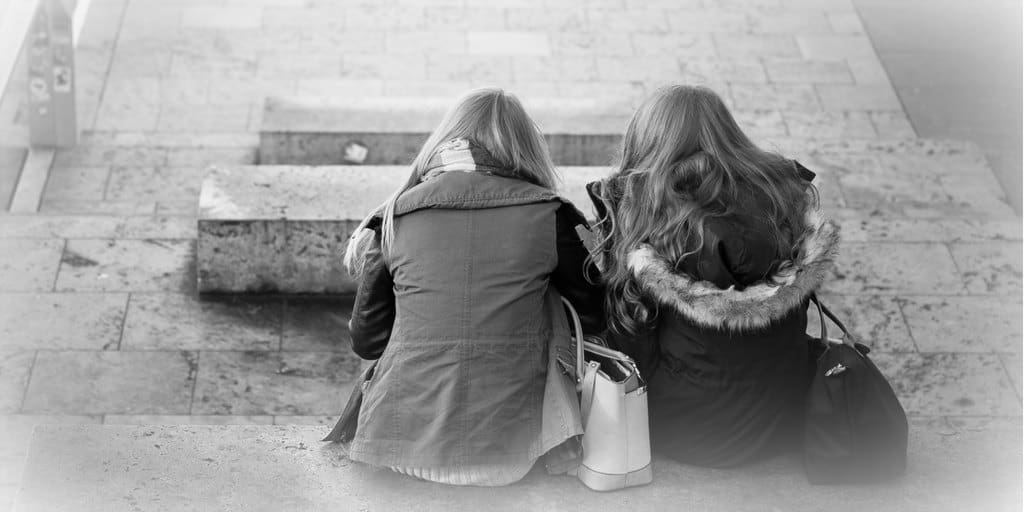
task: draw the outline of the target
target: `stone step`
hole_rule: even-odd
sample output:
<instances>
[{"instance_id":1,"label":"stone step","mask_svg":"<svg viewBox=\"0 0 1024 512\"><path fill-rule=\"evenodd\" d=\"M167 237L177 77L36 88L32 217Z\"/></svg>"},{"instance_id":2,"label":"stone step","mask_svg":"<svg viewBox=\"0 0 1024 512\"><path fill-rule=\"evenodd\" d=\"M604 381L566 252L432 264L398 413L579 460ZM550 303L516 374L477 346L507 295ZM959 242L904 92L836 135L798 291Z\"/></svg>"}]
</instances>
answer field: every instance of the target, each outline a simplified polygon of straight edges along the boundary
<instances>
[{"instance_id":1,"label":"stone step","mask_svg":"<svg viewBox=\"0 0 1024 512\"><path fill-rule=\"evenodd\" d=\"M336 98L308 97L292 98L270 97L265 102L260 133L259 163L264 164L329 165L352 163L375 165L407 164L412 161L429 134L439 123L447 109L454 103L452 98L380 98L368 97ZM525 107L546 135L553 160L560 165L604 165L611 162L632 109L631 105L620 100L556 98L524 99ZM346 158L346 148L351 142L367 148L365 160Z\"/></svg>"},{"instance_id":2,"label":"stone step","mask_svg":"<svg viewBox=\"0 0 1024 512\"><path fill-rule=\"evenodd\" d=\"M240 166L212 169L203 183L200 195L197 250L198 290L204 293L269 292L292 293L350 293L354 289L341 264L348 237L357 224L408 178L409 168L404 166ZM609 169L600 167L562 167L564 194L586 212L590 211L584 184L608 175Z\"/></svg>"},{"instance_id":3,"label":"stone step","mask_svg":"<svg viewBox=\"0 0 1024 512\"><path fill-rule=\"evenodd\" d=\"M1021 461L1020 419L971 418L955 424L942 418L920 418L912 422L908 475L896 483L873 486L811 486L796 456L785 456L734 470L701 469L655 458L652 485L608 493L590 492L573 478L548 476L538 467L519 484L501 488L457 488L423 482L349 461L342 447L319 442L328 428L296 426L135 426L43 425L35 428L15 509L21 512L72 510L81 512L209 510L361 510L488 511L549 510L675 510L728 511L747 510L824 511L944 511L965 510L1008 511L1021 509L1020 467Z\"/></svg>"},{"instance_id":4,"label":"stone step","mask_svg":"<svg viewBox=\"0 0 1024 512\"><path fill-rule=\"evenodd\" d=\"M348 293L354 289L342 269L341 256L353 227L408 177L408 166L361 166L241 166L217 169L209 175L202 186L198 232L198 266L199 290L208 293L225 292ZM794 144L785 151L819 174L816 180L823 206L850 227L849 240L904 239L920 241L946 241L974 239L1019 239L1020 221L1007 203L982 153L972 145L946 141L917 140L913 141L826 141L800 147ZM561 167L563 194L593 218L592 208L584 188L585 183L609 175L609 167Z\"/></svg>"}]
</instances>

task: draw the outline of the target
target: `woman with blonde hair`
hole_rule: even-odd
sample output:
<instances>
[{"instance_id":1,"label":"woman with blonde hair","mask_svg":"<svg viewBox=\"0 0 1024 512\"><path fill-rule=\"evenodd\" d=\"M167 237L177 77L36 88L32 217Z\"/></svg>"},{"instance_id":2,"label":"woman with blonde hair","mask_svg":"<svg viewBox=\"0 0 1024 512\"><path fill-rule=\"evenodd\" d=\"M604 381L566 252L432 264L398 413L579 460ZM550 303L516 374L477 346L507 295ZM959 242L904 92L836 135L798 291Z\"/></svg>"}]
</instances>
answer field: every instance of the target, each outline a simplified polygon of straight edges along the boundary
<instances>
[{"instance_id":1,"label":"woman with blonde hair","mask_svg":"<svg viewBox=\"0 0 1024 512\"><path fill-rule=\"evenodd\" d=\"M802 406L807 384L808 347L805 335L809 297L822 283L838 247L838 228L819 214L813 173L794 161L760 149L741 131L722 100L711 90L703 87L673 86L658 91L637 110L628 125L618 170L609 178L587 185L599 213L603 241L599 249L607 292L606 307L612 342L638 359L648 379L652 450L685 463L716 467L731 466L767 456L793 445L801 432Z\"/></svg>"},{"instance_id":2,"label":"woman with blonde hair","mask_svg":"<svg viewBox=\"0 0 1024 512\"><path fill-rule=\"evenodd\" d=\"M379 360L366 386L355 435L348 449L351 459L432 481L460 485L505 485L521 479L541 455L580 432L569 424L556 433L542 429L549 342L556 331L565 331L565 317L556 291L574 303L590 332L603 329L602 289L575 227L585 223L579 211L555 193L556 174L543 137L516 97L495 88L469 92L450 110L416 156L409 179L379 209L360 223L344 260L359 282L350 324L353 349L363 359Z\"/></svg>"}]
</instances>

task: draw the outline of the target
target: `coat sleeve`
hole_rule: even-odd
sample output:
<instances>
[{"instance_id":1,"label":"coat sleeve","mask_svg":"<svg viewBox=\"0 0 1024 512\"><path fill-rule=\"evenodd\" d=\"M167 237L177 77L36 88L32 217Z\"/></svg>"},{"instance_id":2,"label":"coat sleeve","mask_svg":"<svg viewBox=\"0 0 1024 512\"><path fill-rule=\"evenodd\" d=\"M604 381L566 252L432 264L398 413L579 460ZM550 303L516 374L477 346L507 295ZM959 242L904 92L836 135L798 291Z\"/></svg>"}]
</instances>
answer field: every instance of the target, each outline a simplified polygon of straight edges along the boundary
<instances>
[{"instance_id":1,"label":"coat sleeve","mask_svg":"<svg viewBox=\"0 0 1024 512\"><path fill-rule=\"evenodd\" d=\"M582 225L586 227L587 223L581 214L571 204L564 204L556 213L556 227L558 262L551 277L552 283L562 296L571 302L579 314L585 332L596 334L601 332L605 329L604 300L604 287L601 283L600 272L594 263L588 260L588 251L576 230L576 226Z\"/></svg>"},{"instance_id":2,"label":"coat sleeve","mask_svg":"<svg viewBox=\"0 0 1024 512\"><path fill-rule=\"evenodd\" d=\"M362 358L373 360L380 358L389 340L395 318L395 300L392 277L383 259L379 243L380 235L377 230L373 241L369 243L364 255L364 261L349 325L353 351Z\"/></svg>"}]
</instances>

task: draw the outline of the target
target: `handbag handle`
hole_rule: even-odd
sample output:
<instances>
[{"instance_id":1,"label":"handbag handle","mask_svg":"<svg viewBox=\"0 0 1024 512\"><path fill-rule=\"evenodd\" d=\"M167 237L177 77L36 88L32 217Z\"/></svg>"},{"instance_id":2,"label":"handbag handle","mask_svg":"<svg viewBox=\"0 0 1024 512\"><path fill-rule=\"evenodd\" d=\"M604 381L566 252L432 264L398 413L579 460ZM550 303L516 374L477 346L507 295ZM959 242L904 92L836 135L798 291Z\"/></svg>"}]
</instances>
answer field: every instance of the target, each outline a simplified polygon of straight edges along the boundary
<instances>
[{"instance_id":1,"label":"handbag handle","mask_svg":"<svg viewBox=\"0 0 1024 512\"><path fill-rule=\"evenodd\" d=\"M582 381L584 358L584 345L582 324L578 313L570 301L563 297L561 297L562 302L569 313L570 318L572 322L573 334L576 350L575 370L577 392L582 391Z\"/></svg>"},{"instance_id":2,"label":"handbag handle","mask_svg":"<svg viewBox=\"0 0 1024 512\"><path fill-rule=\"evenodd\" d=\"M816 305L819 315L821 335L821 340L827 343L828 337L827 333L826 318L832 321L843 333L843 343L853 347L855 343L853 336L840 319L830 310L823 304L815 293L810 296L812 302Z\"/></svg>"}]
</instances>

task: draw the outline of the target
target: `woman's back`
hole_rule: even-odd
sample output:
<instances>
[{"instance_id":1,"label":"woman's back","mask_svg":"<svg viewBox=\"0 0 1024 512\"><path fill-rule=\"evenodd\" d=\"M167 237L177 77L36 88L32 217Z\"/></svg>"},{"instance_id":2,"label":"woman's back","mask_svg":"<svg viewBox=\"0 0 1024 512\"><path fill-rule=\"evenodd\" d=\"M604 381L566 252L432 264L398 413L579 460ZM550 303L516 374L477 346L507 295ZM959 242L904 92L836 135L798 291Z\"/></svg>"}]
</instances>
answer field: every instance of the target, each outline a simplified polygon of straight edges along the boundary
<instances>
[{"instance_id":1,"label":"woman's back","mask_svg":"<svg viewBox=\"0 0 1024 512\"><path fill-rule=\"evenodd\" d=\"M400 199L396 211L397 234L389 265L394 279L399 319L406 315L417 321L400 323L407 332L395 333L425 341L435 338L449 339L456 336L478 340L488 338L512 338L537 334L550 327L542 322L543 295L548 285L548 277L556 266L555 213L562 204L552 192L519 180L488 175L454 172L435 179L411 190Z\"/></svg>"}]
</instances>

